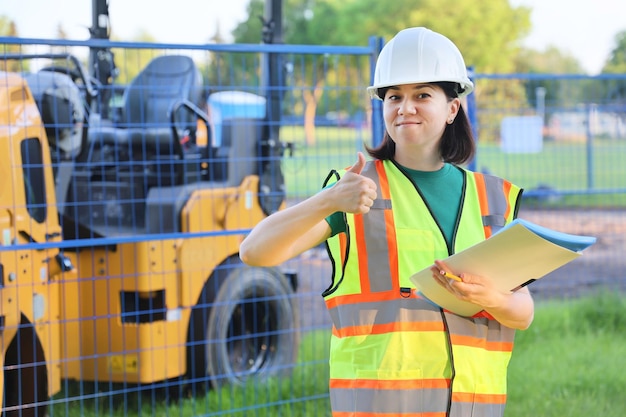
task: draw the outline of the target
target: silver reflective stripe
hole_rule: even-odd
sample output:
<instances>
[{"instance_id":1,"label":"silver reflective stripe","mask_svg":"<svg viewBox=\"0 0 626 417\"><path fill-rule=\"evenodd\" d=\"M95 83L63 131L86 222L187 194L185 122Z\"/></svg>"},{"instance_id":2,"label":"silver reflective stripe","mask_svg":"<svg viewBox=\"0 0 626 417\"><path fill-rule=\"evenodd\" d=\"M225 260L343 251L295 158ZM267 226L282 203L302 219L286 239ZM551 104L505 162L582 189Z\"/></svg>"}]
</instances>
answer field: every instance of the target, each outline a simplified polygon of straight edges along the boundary
<instances>
[{"instance_id":1,"label":"silver reflective stripe","mask_svg":"<svg viewBox=\"0 0 626 417\"><path fill-rule=\"evenodd\" d=\"M452 405L450 414L451 416L468 417L478 416L485 417L502 417L504 414L505 404L481 403L459 402L454 402Z\"/></svg>"},{"instance_id":2,"label":"silver reflective stripe","mask_svg":"<svg viewBox=\"0 0 626 417\"><path fill-rule=\"evenodd\" d=\"M375 204L376 208L372 207L369 213L363 215L364 230L367 258L367 265L369 276L370 291L374 293L390 291L393 287L390 271L389 254L384 208L391 208L391 200L387 204L382 199L381 202ZM374 162L368 162L364 168L361 174L373 180L377 187L378 193L380 196L380 183Z\"/></svg>"},{"instance_id":3,"label":"silver reflective stripe","mask_svg":"<svg viewBox=\"0 0 626 417\"><path fill-rule=\"evenodd\" d=\"M435 321L433 322L441 322L441 314L439 308L430 302L422 298L408 298L377 302L363 302L352 304L346 304L340 305L328 310L335 328L340 331L344 328L354 326L367 326L400 322L410 323Z\"/></svg>"},{"instance_id":4,"label":"silver reflective stripe","mask_svg":"<svg viewBox=\"0 0 626 417\"><path fill-rule=\"evenodd\" d=\"M376 199L375 201L374 199L371 209L376 210L381 210L390 209L392 208L392 204L390 199Z\"/></svg>"},{"instance_id":5,"label":"silver reflective stripe","mask_svg":"<svg viewBox=\"0 0 626 417\"><path fill-rule=\"evenodd\" d=\"M504 216L507 210L508 204L508 196L503 193L504 180L495 176L484 174L483 177L484 178L489 210L490 215L483 216L483 226L491 226L492 234L496 233L498 231L505 225L506 221Z\"/></svg>"},{"instance_id":6,"label":"silver reflective stripe","mask_svg":"<svg viewBox=\"0 0 626 417\"><path fill-rule=\"evenodd\" d=\"M482 217L483 222L483 226L502 227L505 225L505 219L503 215L486 215Z\"/></svg>"},{"instance_id":7,"label":"silver reflective stripe","mask_svg":"<svg viewBox=\"0 0 626 417\"><path fill-rule=\"evenodd\" d=\"M503 326L495 320L490 320L485 317L473 318L472 319L458 316L451 313L446 313L446 320L448 327L450 333L461 336L466 336L483 339L488 342L513 342L515 331L507 327Z\"/></svg>"},{"instance_id":8,"label":"silver reflective stripe","mask_svg":"<svg viewBox=\"0 0 626 417\"><path fill-rule=\"evenodd\" d=\"M411 386L406 388L410 391L400 389L390 390L375 388L360 388L352 389L330 388L330 396L333 412L346 412L377 413L394 415L402 413L445 413L448 400L448 389L416 388L413 381L409 381Z\"/></svg>"}]
</instances>

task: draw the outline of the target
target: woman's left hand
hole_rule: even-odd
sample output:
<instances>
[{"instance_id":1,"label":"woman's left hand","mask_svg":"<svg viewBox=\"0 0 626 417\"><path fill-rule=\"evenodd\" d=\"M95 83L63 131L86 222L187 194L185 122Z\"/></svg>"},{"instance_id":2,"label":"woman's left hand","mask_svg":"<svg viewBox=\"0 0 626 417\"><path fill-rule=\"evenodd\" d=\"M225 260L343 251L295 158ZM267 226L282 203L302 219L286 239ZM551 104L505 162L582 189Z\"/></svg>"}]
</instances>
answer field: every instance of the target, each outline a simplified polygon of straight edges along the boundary
<instances>
[{"instance_id":1,"label":"woman's left hand","mask_svg":"<svg viewBox=\"0 0 626 417\"><path fill-rule=\"evenodd\" d=\"M463 273L458 274L453 271L442 261L436 260L434 265L431 270L434 279L449 292L461 300L473 303L481 306L485 309L492 308L497 308L506 302L506 294L496 288L491 278ZM461 278L461 282L442 274L442 271Z\"/></svg>"},{"instance_id":2,"label":"woman's left hand","mask_svg":"<svg viewBox=\"0 0 626 417\"><path fill-rule=\"evenodd\" d=\"M491 278L463 273L455 276L461 277L461 282L442 275L442 270L450 274L454 274L443 261L437 260L431 270L434 279L444 288L459 299L479 305L497 321L510 328L523 330L529 327L534 317L534 303L528 288L524 287L515 291L504 292L498 289Z\"/></svg>"}]
</instances>

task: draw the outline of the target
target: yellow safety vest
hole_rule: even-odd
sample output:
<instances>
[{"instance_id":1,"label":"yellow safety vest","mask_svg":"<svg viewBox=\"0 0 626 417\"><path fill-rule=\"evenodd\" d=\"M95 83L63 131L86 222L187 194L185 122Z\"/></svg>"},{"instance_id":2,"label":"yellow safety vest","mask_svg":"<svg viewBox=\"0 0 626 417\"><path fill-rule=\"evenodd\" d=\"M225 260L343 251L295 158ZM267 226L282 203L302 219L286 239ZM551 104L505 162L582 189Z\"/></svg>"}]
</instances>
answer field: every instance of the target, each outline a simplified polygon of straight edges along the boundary
<instances>
[{"instance_id":1,"label":"yellow safety vest","mask_svg":"<svg viewBox=\"0 0 626 417\"><path fill-rule=\"evenodd\" d=\"M464 184L461 207L454 234L453 247L448 249L444 236L418 190L393 162L377 160L366 164L362 174L373 179L378 186L378 198L367 215L346 214L347 232L338 234L326 242L333 266L333 282L323 295L333 323L330 354L330 397L334 417L397 416L459 417L474 416L503 416L506 399L506 372L513 346L514 330L501 325L484 311L471 318L459 316L440 308L418 294L409 279L412 274L451 254L483 240L515 218L522 190L501 178L464 170Z\"/></svg>"}]
</instances>

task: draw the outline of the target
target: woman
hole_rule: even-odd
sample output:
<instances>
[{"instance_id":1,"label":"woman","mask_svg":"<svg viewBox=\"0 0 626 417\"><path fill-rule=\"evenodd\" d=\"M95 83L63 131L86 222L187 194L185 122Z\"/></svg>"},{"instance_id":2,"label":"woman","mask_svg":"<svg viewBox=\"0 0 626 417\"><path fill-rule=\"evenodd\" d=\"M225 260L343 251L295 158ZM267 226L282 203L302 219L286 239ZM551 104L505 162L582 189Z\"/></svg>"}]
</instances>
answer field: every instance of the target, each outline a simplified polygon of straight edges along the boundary
<instances>
[{"instance_id":1,"label":"woman","mask_svg":"<svg viewBox=\"0 0 626 417\"><path fill-rule=\"evenodd\" d=\"M374 161L367 162L361 152L351 169L332 173L328 179L337 181L301 203L269 216L255 227L239 248L242 261L257 266L277 265L325 241L334 267L332 283L323 295L333 322L330 356L330 396L334 416L391 415L468 416L502 416L506 399L506 371L512 350L515 329L526 329L533 320L534 303L526 287L515 292L502 292L494 288L493 278L451 271L441 259L483 240L516 217L522 189L500 178L470 172L458 166L472 158L475 143L460 99L474 90L460 52L448 38L425 28L404 29L385 45L377 61L373 85L367 89L372 97L382 100L386 134L380 146L367 150ZM457 297L483 307L474 317L460 317L435 305L415 291L408 277L432 264L433 279ZM444 277L443 272L460 276L460 281Z\"/></svg>"}]
</instances>

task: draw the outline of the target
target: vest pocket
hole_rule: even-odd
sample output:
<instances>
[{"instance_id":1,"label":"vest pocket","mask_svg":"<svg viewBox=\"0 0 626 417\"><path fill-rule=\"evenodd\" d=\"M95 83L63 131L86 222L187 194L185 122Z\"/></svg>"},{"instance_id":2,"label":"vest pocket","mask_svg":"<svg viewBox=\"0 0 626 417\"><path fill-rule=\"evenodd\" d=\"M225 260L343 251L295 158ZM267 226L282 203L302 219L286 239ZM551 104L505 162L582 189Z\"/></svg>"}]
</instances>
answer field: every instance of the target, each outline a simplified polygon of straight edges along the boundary
<instances>
[{"instance_id":1,"label":"vest pocket","mask_svg":"<svg viewBox=\"0 0 626 417\"><path fill-rule=\"evenodd\" d=\"M399 253L406 251L411 253L409 258L425 256L430 259L434 253L435 248L434 233L428 230L406 229L402 229L398 228L396 234L396 238L398 243Z\"/></svg>"},{"instance_id":2,"label":"vest pocket","mask_svg":"<svg viewBox=\"0 0 626 417\"><path fill-rule=\"evenodd\" d=\"M398 262L400 267L401 286L412 286L409 277L414 273L429 265L435 259L436 253L435 236L433 232L428 230L406 229L398 229L396 233L397 245ZM446 248L444 242L442 248Z\"/></svg>"}]
</instances>

